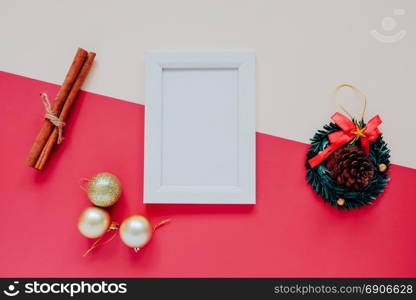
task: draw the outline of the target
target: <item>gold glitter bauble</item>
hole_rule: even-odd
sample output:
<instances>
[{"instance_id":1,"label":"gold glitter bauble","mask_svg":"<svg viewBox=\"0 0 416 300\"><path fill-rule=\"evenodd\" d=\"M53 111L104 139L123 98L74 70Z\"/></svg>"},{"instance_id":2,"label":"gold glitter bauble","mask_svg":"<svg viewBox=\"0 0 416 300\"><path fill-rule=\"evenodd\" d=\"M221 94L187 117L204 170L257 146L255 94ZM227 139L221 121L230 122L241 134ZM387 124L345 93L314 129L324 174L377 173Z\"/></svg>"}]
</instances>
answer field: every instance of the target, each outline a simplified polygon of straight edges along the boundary
<instances>
[{"instance_id":1,"label":"gold glitter bauble","mask_svg":"<svg viewBox=\"0 0 416 300\"><path fill-rule=\"evenodd\" d=\"M343 206L345 204L345 200L343 198L339 198L337 201L337 203L339 206Z\"/></svg>"},{"instance_id":2,"label":"gold glitter bauble","mask_svg":"<svg viewBox=\"0 0 416 300\"><path fill-rule=\"evenodd\" d=\"M118 200L120 196L121 192L121 184L117 177L112 174L108 173L99 173L88 181L87 189L87 193L88 197L94 205L101 207L108 207L115 204Z\"/></svg>"},{"instance_id":3,"label":"gold glitter bauble","mask_svg":"<svg viewBox=\"0 0 416 300\"><path fill-rule=\"evenodd\" d=\"M385 172L387 169L387 165L382 163L381 165L380 163L378 167L380 172Z\"/></svg>"}]
</instances>

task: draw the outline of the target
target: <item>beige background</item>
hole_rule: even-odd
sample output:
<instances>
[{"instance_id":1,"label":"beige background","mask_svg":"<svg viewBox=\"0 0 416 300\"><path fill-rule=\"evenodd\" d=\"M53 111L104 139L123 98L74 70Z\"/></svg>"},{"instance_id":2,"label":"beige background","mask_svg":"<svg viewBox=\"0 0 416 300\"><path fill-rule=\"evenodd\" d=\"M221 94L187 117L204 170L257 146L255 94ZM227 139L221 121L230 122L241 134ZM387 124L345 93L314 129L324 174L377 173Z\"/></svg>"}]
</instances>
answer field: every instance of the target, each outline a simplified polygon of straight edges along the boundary
<instances>
[{"instance_id":1,"label":"beige background","mask_svg":"<svg viewBox=\"0 0 416 300\"><path fill-rule=\"evenodd\" d=\"M269 0L246 1L242 0L108 1L20 1L0 0L0 70L6 71L55 83L61 82L77 46L97 51L97 61L92 74L83 89L137 103L144 103L143 94L144 75L143 56L146 50L161 49L195 50L254 49L257 53L257 131L299 141L306 142L322 126L337 109L329 97L336 84L346 82L356 84L367 94L369 101L367 118L379 113L384 121L382 129L392 149L393 162L416 169L415 148L415 124L416 32L416 1L340 0L289 1ZM376 28L381 34L392 36L402 30L406 31L404 38L393 43L384 43L374 38L369 32ZM347 90L340 97L358 111L359 103ZM381 22L384 17L391 17L398 23L395 28L392 19L384 19L384 29ZM394 9L402 9L397 16Z\"/></svg>"}]
</instances>

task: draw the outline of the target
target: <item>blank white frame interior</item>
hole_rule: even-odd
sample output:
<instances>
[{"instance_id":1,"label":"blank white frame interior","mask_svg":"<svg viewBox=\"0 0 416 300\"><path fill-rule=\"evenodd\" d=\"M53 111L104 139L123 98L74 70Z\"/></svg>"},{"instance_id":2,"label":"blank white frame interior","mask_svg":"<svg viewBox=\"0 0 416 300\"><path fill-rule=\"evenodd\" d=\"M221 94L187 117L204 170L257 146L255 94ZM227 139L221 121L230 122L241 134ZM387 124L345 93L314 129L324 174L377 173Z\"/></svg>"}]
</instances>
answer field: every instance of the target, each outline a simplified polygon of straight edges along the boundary
<instances>
[{"instance_id":1,"label":"blank white frame interior","mask_svg":"<svg viewBox=\"0 0 416 300\"><path fill-rule=\"evenodd\" d=\"M255 51L152 51L145 56L145 147L144 182L144 203L234 204L255 204L255 124L256 108Z\"/></svg>"}]
</instances>

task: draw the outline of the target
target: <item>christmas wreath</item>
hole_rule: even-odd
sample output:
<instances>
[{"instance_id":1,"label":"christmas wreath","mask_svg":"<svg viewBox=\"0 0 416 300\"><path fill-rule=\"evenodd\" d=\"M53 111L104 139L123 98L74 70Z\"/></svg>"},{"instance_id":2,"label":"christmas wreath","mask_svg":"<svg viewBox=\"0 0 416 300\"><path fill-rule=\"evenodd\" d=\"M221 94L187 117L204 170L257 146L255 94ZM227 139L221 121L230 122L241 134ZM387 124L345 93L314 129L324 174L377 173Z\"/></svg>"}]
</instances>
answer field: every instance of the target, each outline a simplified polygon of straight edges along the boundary
<instances>
[{"instance_id":1,"label":"christmas wreath","mask_svg":"<svg viewBox=\"0 0 416 300\"><path fill-rule=\"evenodd\" d=\"M349 118L337 112L330 118L334 121L324 126L322 130L317 131L311 141L311 146L308 150L306 162L307 174L307 181L320 196L332 206L337 206L341 209L351 209L372 203L385 188L389 180L388 172L390 152L378 128L381 123L380 116L375 116L365 124L363 119L366 103L366 98L357 88L348 84L342 84L335 89L334 96L341 87L350 87L362 96L364 100L364 108L361 120L357 121L340 105L343 110L351 117Z\"/></svg>"}]
</instances>

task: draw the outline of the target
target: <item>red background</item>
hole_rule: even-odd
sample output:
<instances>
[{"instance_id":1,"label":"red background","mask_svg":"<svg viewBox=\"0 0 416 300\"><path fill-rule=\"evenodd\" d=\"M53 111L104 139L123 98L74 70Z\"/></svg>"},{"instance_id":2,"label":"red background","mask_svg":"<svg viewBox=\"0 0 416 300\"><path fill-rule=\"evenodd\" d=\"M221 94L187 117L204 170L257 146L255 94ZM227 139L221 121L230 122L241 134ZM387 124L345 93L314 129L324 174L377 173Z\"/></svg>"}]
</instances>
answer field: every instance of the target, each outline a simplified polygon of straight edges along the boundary
<instances>
[{"instance_id":1,"label":"red background","mask_svg":"<svg viewBox=\"0 0 416 300\"><path fill-rule=\"evenodd\" d=\"M0 113L0 177L1 218L0 276L84 276L88 277L141 276L278 276L282 277L329 276L347 277L388 276L416 276L416 236L414 230L416 223L414 213L416 206L416 170L393 165L391 169L391 181L387 190L373 205L352 211L340 211L324 203L305 182L304 162L307 145L259 133L257 135L257 204L253 206L235 205L142 205L144 106L82 91L64 132L65 140L53 157L46 171L40 172L25 166L24 162L42 121L43 109L38 92L46 92L53 98L59 86L0 71L1 108ZM115 221L119 221L131 214L144 214L154 224L168 217L172 219L171 223L158 229L150 243L138 253L124 246L118 237L103 247L96 248L86 259L81 255L93 242L81 236L76 227L78 215L91 204L79 184L81 179L103 171L112 172L119 177L123 185L123 193L119 203L110 211Z\"/></svg>"}]
</instances>

